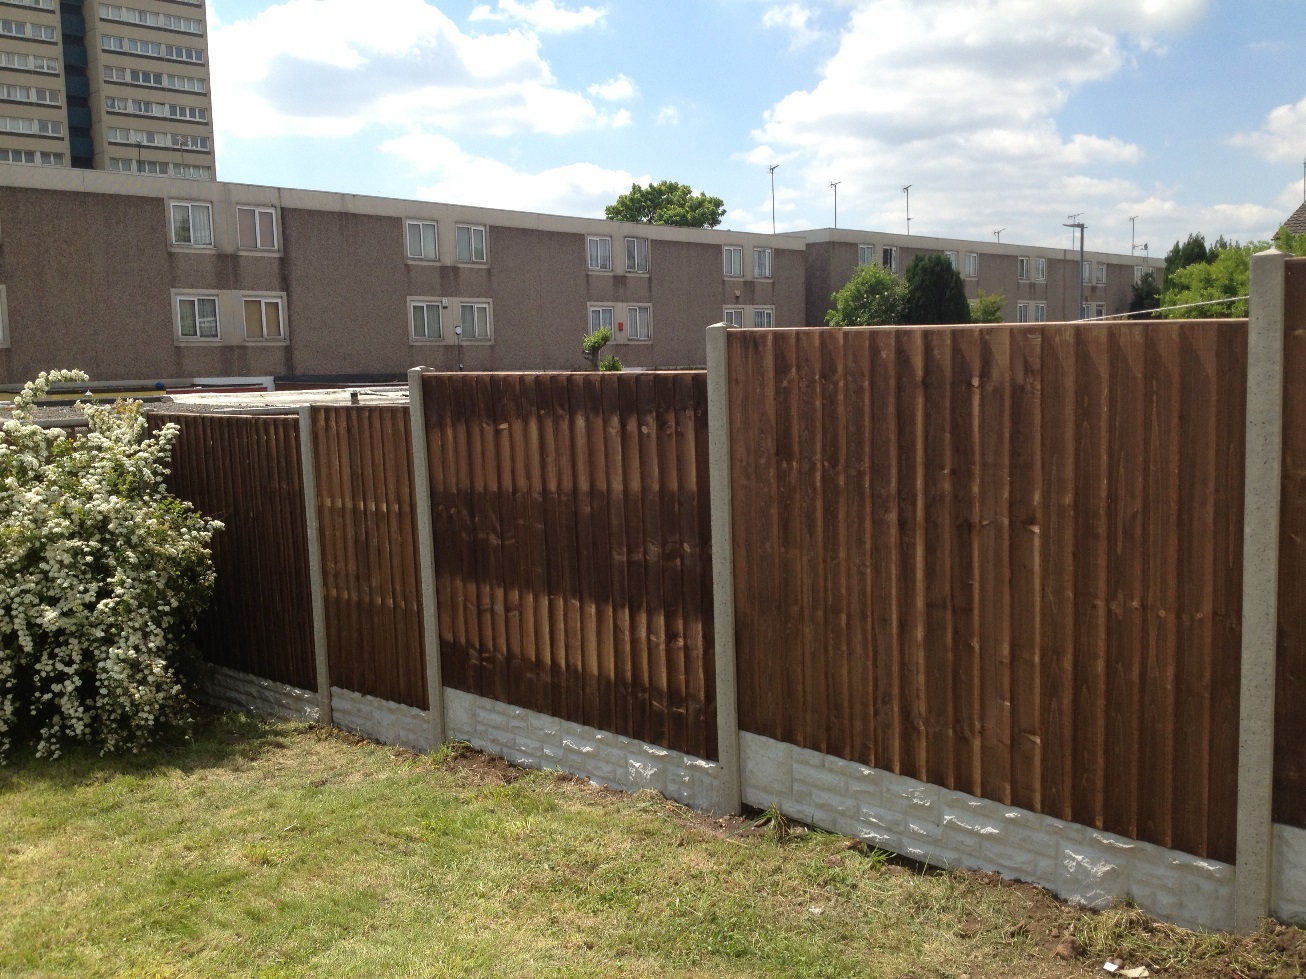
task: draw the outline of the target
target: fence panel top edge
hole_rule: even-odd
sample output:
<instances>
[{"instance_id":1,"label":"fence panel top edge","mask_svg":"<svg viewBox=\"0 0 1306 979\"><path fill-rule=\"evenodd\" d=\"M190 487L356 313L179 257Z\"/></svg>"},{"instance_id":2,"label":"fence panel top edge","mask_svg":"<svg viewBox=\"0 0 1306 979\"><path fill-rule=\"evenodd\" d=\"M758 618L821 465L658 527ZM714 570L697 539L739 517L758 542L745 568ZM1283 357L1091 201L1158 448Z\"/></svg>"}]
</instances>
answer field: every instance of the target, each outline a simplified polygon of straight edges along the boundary
<instances>
[{"instance_id":1,"label":"fence panel top edge","mask_svg":"<svg viewBox=\"0 0 1306 979\"><path fill-rule=\"evenodd\" d=\"M1247 325L1247 318L1135 319L1122 319L1083 321L1076 320L1010 323L908 324L888 324L853 326L819 326L760 328L739 327L727 329L728 335L767 335L838 330L860 332L893 330L898 331L972 330L988 331L1007 330L1039 330L1050 327L1074 327L1085 330L1099 330L1127 325L1154 325L1158 326L1187 325L1233 328Z\"/></svg>"},{"instance_id":2,"label":"fence panel top edge","mask_svg":"<svg viewBox=\"0 0 1306 979\"><path fill-rule=\"evenodd\" d=\"M575 370L535 371L443 371L422 369L422 378L484 377L560 377L569 378L574 376L593 377L597 379L652 375L661 376L701 375L707 372L702 368L679 368L657 369L627 368L622 371L600 371L580 369Z\"/></svg>"}]
</instances>

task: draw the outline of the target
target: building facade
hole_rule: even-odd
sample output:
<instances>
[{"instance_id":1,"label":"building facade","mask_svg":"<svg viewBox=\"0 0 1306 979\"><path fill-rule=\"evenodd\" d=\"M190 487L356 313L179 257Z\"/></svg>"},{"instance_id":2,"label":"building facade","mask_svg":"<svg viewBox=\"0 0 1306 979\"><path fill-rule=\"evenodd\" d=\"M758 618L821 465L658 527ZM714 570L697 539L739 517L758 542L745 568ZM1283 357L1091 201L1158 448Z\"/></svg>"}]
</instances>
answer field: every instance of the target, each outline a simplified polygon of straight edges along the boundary
<instances>
[{"instance_id":1,"label":"building facade","mask_svg":"<svg viewBox=\"0 0 1306 979\"><path fill-rule=\"evenodd\" d=\"M841 229L822 229L800 233L807 243L807 324L824 324L826 313L833 308L832 295L846 284L860 266L872 263L883 265L901 276L916 256L945 254L961 274L969 300L977 298L980 292L1003 295L1005 322L1055 322L1097 318L1128 312L1134 285L1150 268L1159 284L1164 270L1164 260L1085 251L1082 264L1078 249L1063 249ZM1079 304L1082 284L1083 307Z\"/></svg>"},{"instance_id":2,"label":"building facade","mask_svg":"<svg viewBox=\"0 0 1306 979\"><path fill-rule=\"evenodd\" d=\"M207 180L215 177L205 0L126 0L131 6L78 0L0 0L0 162L57 168L109 170Z\"/></svg>"},{"instance_id":3,"label":"building facade","mask_svg":"<svg viewBox=\"0 0 1306 979\"><path fill-rule=\"evenodd\" d=\"M475 370L559 370L587 368L580 342L594 327L609 326L615 337L608 349L630 367L701 366L705 361L705 326L719 321L764 327L802 326L806 313L806 248L802 238L643 225L432 203L63 168L0 167L0 384L16 385L51 367L81 368L98 380L166 381L215 377L395 379L412 366Z\"/></svg>"}]
</instances>

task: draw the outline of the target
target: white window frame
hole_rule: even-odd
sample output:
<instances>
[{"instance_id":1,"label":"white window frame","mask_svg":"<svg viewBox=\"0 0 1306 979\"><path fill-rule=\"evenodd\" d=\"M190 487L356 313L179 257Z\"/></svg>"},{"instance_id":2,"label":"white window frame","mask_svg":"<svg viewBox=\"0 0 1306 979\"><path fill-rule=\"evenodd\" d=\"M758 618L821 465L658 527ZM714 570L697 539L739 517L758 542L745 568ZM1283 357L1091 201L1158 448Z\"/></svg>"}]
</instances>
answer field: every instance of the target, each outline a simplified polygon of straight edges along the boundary
<instances>
[{"instance_id":1,"label":"white window frame","mask_svg":"<svg viewBox=\"0 0 1306 979\"><path fill-rule=\"evenodd\" d=\"M944 253L954 270L959 270L959 254L957 251L949 250Z\"/></svg>"},{"instance_id":2,"label":"white window frame","mask_svg":"<svg viewBox=\"0 0 1306 979\"><path fill-rule=\"evenodd\" d=\"M220 305L217 293L185 293L175 295L173 303L175 336L180 343L220 343L222 339ZM213 303L213 322L214 334L210 336L200 335L200 322L199 305L201 301ZM182 333L182 303L189 303L193 305L196 334L192 336Z\"/></svg>"},{"instance_id":3,"label":"white window frame","mask_svg":"<svg viewBox=\"0 0 1306 979\"><path fill-rule=\"evenodd\" d=\"M463 343L491 343L493 339L493 317L492 304L489 299L459 299L459 316L455 326L456 334ZM465 318L469 309L473 310L474 328L476 332L470 337L463 327ZM485 335L481 336L479 330L479 324L476 320L478 312L483 309L485 313Z\"/></svg>"},{"instance_id":4,"label":"white window frame","mask_svg":"<svg viewBox=\"0 0 1306 979\"><path fill-rule=\"evenodd\" d=\"M439 258L438 222L418 219L405 219L404 226L404 244L406 260L414 262L436 262ZM420 254L414 254L412 246L413 229L417 229ZM431 245L430 254L426 254L427 236L425 229L430 228L429 244Z\"/></svg>"},{"instance_id":5,"label":"white window frame","mask_svg":"<svg viewBox=\"0 0 1306 979\"><path fill-rule=\"evenodd\" d=\"M755 307L753 310L753 328L774 328L774 307Z\"/></svg>"},{"instance_id":6,"label":"white window frame","mask_svg":"<svg viewBox=\"0 0 1306 979\"><path fill-rule=\"evenodd\" d=\"M211 203L181 200L168 200L169 233L171 242L174 247L188 249L212 249L216 246L213 223L213 209ZM194 214L196 208L201 208L208 212L208 242L178 241L177 208L187 208L187 221L190 237L194 239Z\"/></svg>"},{"instance_id":7,"label":"white window frame","mask_svg":"<svg viewBox=\"0 0 1306 979\"><path fill-rule=\"evenodd\" d=\"M753 247L753 271L755 279L772 279L773 265L773 250L769 247Z\"/></svg>"},{"instance_id":8,"label":"white window frame","mask_svg":"<svg viewBox=\"0 0 1306 979\"><path fill-rule=\"evenodd\" d=\"M456 257L459 264L475 264L479 265L488 264L488 238L486 226L469 224L456 224ZM466 259L463 250L464 237L467 242Z\"/></svg>"},{"instance_id":9,"label":"white window frame","mask_svg":"<svg viewBox=\"0 0 1306 979\"><path fill-rule=\"evenodd\" d=\"M651 304L640 304L626 306L626 317L623 331L628 342L651 342L653 338L651 334Z\"/></svg>"},{"instance_id":10,"label":"white window frame","mask_svg":"<svg viewBox=\"0 0 1306 979\"><path fill-rule=\"evenodd\" d=\"M1034 322L1047 322L1046 307L1046 303L1034 303Z\"/></svg>"},{"instance_id":11,"label":"white window frame","mask_svg":"<svg viewBox=\"0 0 1306 979\"><path fill-rule=\"evenodd\" d=\"M241 315L242 337L245 342L256 344L283 344L288 342L288 323L285 294L251 293L242 293L240 297L241 303ZM246 306L250 303L259 303L261 336L249 336L248 310ZM267 308L270 303L276 305L279 330L279 335L269 335L267 328Z\"/></svg>"},{"instance_id":12,"label":"white window frame","mask_svg":"<svg viewBox=\"0 0 1306 979\"><path fill-rule=\"evenodd\" d=\"M608 236L587 236L587 270L593 272L612 272L612 238Z\"/></svg>"},{"instance_id":13,"label":"white window frame","mask_svg":"<svg viewBox=\"0 0 1306 979\"><path fill-rule=\"evenodd\" d=\"M1046 281L1047 277L1047 259L1044 257L1036 257L1035 262L1034 277L1036 281Z\"/></svg>"},{"instance_id":14,"label":"white window frame","mask_svg":"<svg viewBox=\"0 0 1306 979\"><path fill-rule=\"evenodd\" d=\"M863 267L873 264L875 259L875 245L872 243L858 245L858 256L857 263L858 267Z\"/></svg>"},{"instance_id":15,"label":"white window frame","mask_svg":"<svg viewBox=\"0 0 1306 979\"><path fill-rule=\"evenodd\" d=\"M1087 320L1089 317L1090 305L1086 303L1080 304L1080 311L1079 320Z\"/></svg>"},{"instance_id":16,"label":"white window frame","mask_svg":"<svg viewBox=\"0 0 1306 979\"><path fill-rule=\"evenodd\" d=\"M738 328L743 327L744 311L743 307L725 307L723 310L723 316L722 321L726 326Z\"/></svg>"},{"instance_id":17,"label":"white window frame","mask_svg":"<svg viewBox=\"0 0 1306 979\"><path fill-rule=\"evenodd\" d=\"M895 246L883 246L881 249L881 266L895 272L896 272L898 264L898 248ZM884 261L887 257L888 261Z\"/></svg>"},{"instance_id":18,"label":"white window frame","mask_svg":"<svg viewBox=\"0 0 1306 979\"><path fill-rule=\"evenodd\" d=\"M650 267L650 242L649 238L633 237L626 237L624 241L626 254L626 273L631 274L648 274Z\"/></svg>"},{"instance_id":19,"label":"white window frame","mask_svg":"<svg viewBox=\"0 0 1306 979\"><path fill-rule=\"evenodd\" d=\"M964 278L973 279L978 279L978 254L974 252L967 252L965 255L965 268L962 274Z\"/></svg>"},{"instance_id":20,"label":"white window frame","mask_svg":"<svg viewBox=\"0 0 1306 979\"><path fill-rule=\"evenodd\" d=\"M731 245L725 245L722 250L723 258L723 276L729 278L743 278L742 258L743 254L743 246Z\"/></svg>"},{"instance_id":21,"label":"white window frame","mask_svg":"<svg viewBox=\"0 0 1306 979\"><path fill-rule=\"evenodd\" d=\"M1134 266L1133 281L1135 285L1141 285L1145 271L1145 266Z\"/></svg>"},{"instance_id":22,"label":"white window frame","mask_svg":"<svg viewBox=\"0 0 1306 979\"><path fill-rule=\"evenodd\" d=\"M421 344L446 342L443 320L443 310L449 306L447 300L429 297L410 297L408 301L408 331L410 343ZM422 312L423 336L418 336L416 332L415 313L419 308ZM430 317L432 308L436 313L437 335L431 336Z\"/></svg>"},{"instance_id":23,"label":"white window frame","mask_svg":"<svg viewBox=\"0 0 1306 979\"><path fill-rule=\"evenodd\" d=\"M1087 284L1091 282L1092 270L1092 263L1089 261L1083 261L1081 264L1081 279L1082 283Z\"/></svg>"},{"instance_id":24,"label":"white window frame","mask_svg":"<svg viewBox=\"0 0 1306 979\"><path fill-rule=\"evenodd\" d=\"M1104 318L1106 314L1105 307L1105 303L1098 303L1094 304L1094 318L1099 319Z\"/></svg>"},{"instance_id":25,"label":"white window frame","mask_svg":"<svg viewBox=\"0 0 1306 979\"><path fill-rule=\"evenodd\" d=\"M591 304L587 310L587 321L586 336L591 335L601 328L606 327L616 336L615 322L615 307L611 305Z\"/></svg>"},{"instance_id":26,"label":"white window frame","mask_svg":"<svg viewBox=\"0 0 1306 979\"><path fill-rule=\"evenodd\" d=\"M279 233L276 210L275 208L251 205L237 205L237 239L238 249L244 251L277 251L279 247ZM240 215L242 211L252 211L254 215L255 227L255 244L246 244L240 241ZM269 215L272 220L272 243L268 244L263 242L263 231L260 215Z\"/></svg>"},{"instance_id":27,"label":"white window frame","mask_svg":"<svg viewBox=\"0 0 1306 979\"><path fill-rule=\"evenodd\" d=\"M1030 277L1030 258L1027 256L1018 256L1018 281L1028 281Z\"/></svg>"},{"instance_id":28,"label":"white window frame","mask_svg":"<svg viewBox=\"0 0 1306 979\"><path fill-rule=\"evenodd\" d=\"M1095 267L1095 284L1102 285L1106 285L1107 267L1105 263L1097 263Z\"/></svg>"},{"instance_id":29,"label":"white window frame","mask_svg":"<svg viewBox=\"0 0 1306 979\"><path fill-rule=\"evenodd\" d=\"M1028 303L1017 303L1017 314L1016 321L1019 323L1024 323L1029 322L1030 309Z\"/></svg>"}]
</instances>

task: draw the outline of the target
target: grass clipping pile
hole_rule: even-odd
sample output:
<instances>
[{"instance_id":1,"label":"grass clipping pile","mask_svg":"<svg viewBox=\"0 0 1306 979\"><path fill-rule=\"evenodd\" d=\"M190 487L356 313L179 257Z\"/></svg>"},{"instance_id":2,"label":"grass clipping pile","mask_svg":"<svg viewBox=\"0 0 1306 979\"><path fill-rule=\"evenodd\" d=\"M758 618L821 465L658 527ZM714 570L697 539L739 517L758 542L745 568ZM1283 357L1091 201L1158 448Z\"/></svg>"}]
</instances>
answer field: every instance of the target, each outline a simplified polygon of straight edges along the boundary
<instances>
[{"instance_id":1,"label":"grass clipping pile","mask_svg":"<svg viewBox=\"0 0 1306 979\"><path fill-rule=\"evenodd\" d=\"M24 387L0 436L0 760L16 742L35 744L38 756L58 756L68 743L85 743L106 752L139 750L164 730L185 724L189 705L177 676L177 661L211 595L214 577L208 544L219 525L168 494L165 481L176 426L166 426L151 437L139 401L79 405L90 429L77 437L31 424L32 410L54 384L88 380L81 371L45 372Z\"/></svg>"}]
</instances>

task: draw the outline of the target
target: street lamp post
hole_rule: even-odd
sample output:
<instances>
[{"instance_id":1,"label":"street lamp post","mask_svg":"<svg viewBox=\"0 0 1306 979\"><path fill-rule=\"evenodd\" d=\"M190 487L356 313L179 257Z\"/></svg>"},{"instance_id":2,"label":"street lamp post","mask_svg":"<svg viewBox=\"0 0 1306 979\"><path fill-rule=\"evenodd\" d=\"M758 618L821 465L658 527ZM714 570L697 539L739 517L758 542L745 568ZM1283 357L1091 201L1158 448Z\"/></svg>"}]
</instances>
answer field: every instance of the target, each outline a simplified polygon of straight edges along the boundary
<instances>
[{"instance_id":1,"label":"street lamp post","mask_svg":"<svg viewBox=\"0 0 1306 979\"><path fill-rule=\"evenodd\" d=\"M1062 225L1072 229L1072 244L1074 231L1077 228L1079 232L1080 253L1079 270L1079 319L1084 319L1084 236L1085 226L1083 222L1075 221ZM1081 215L1071 215L1072 219Z\"/></svg>"},{"instance_id":2,"label":"street lamp post","mask_svg":"<svg viewBox=\"0 0 1306 979\"><path fill-rule=\"evenodd\" d=\"M910 184L901 187L906 197L906 212L907 234L910 235L910 224L911 220L910 211L910 196L909 192L912 185Z\"/></svg>"},{"instance_id":3,"label":"street lamp post","mask_svg":"<svg viewBox=\"0 0 1306 979\"><path fill-rule=\"evenodd\" d=\"M772 214L773 234L775 234L775 227L776 223L775 214L775 192L774 173L780 164L770 165L769 170L771 178L771 194Z\"/></svg>"},{"instance_id":4,"label":"street lamp post","mask_svg":"<svg viewBox=\"0 0 1306 979\"><path fill-rule=\"evenodd\" d=\"M1005 227L1003 228L994 230L993 233L997 242L1000 243L1000 234L1007 229Z\"/></svg>"},{"instance_id":5,"label":"street lamp post","mask_svg":"<svg viewBox=\"0 0 1306 979\"><path fill-rule=\"evenodd\" d=\"M833 227L837 230L837 191L838 185L843 181L832 181L829 186L831 187L834 192L834 222Z\"/></svg>"}]
</instances>

